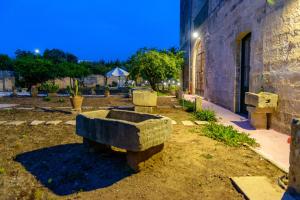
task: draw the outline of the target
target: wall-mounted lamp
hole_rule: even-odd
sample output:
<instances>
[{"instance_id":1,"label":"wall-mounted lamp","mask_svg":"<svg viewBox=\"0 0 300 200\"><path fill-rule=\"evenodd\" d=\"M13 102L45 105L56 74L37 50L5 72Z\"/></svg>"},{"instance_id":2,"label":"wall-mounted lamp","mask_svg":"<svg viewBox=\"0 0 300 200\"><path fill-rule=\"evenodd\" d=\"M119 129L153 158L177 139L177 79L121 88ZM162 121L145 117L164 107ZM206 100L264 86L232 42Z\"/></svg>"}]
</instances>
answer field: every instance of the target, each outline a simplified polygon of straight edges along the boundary
<instances>
[{"instance_id":1,"label":"wall-mounted lamp","mask_svg":"<svg viewBox=\"0 0 300 200\"><path fill-rule=\"evenodd\" d=\"M192 37L195 39L199 38L199 33L197 32L193 32Z\"/></svg>"}]
</instances>

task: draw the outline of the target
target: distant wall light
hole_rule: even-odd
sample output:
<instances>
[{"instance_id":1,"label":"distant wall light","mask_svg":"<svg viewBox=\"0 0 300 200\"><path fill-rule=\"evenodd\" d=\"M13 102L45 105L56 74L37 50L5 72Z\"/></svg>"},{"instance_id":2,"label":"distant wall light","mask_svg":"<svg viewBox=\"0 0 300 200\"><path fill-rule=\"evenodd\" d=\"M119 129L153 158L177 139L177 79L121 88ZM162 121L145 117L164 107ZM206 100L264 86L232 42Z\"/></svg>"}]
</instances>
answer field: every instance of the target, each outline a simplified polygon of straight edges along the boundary
<instances>
[{"instance_id":1,"label":"distant wall light","mask_svg":"<svg viewBox=\"0 0 300 200\"><path fill-rule=\"evenodd\" d=\"M35 49L34 51L36 54L40 54L40 50L39 49Z\"/></svg>"},{"instance_id":2,"label":"distant wall light","mask_svg":"<svg viewBox=\"0 0 300 200\"><path fill-rule=\"evenodd\" d=\"M199 37L199 33L197 32L193 32L192 36L194 37L192 38L196 38L195 39Z\"/></svg>"}]
</instances>

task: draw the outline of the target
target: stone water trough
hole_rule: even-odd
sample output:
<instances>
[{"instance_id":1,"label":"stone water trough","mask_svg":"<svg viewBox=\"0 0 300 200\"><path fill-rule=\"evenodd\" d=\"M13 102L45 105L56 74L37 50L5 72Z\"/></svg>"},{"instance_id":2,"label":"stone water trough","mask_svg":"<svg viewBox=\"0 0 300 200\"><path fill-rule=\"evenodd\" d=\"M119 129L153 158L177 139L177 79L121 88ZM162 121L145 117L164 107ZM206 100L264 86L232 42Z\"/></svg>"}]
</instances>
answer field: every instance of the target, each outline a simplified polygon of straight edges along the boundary
<instances>
[{"instance_id":1,"label":"stone water trough","mask_svg":"<svg viewBox=\"0 0 300 200\"><path fill-rule=\"evenodd\" d=\"M116 147L127 151L127 162L130 167L136 171L139 171L144 162L155 154L161 152L164 146L164 143L170 135L173 129L171 120L165 116L147 114L121 110L98 110L100 111L95 111L83 113L77 116L76 121L76 131L77 135L82 136L84 142L92 151L104 152L111 151L111 146Z\"/></svg>"}]
</instances>

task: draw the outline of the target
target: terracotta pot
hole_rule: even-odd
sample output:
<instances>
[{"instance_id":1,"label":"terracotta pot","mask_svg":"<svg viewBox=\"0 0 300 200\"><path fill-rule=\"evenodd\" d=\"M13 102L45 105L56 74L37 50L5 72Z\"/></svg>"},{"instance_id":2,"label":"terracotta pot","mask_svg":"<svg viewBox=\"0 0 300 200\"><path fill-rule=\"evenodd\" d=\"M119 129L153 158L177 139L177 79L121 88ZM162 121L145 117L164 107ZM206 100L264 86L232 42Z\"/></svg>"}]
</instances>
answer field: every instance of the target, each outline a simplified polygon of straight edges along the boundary
<instances>
[{"instance_id":1,"label":"terracotta pot","mask_svg":"<svg viewBox=\"0 0 300 200\"><path fill-rule=\"evenodd\" d=\"M81 111L81 109L83 101L84 98L81 96L73 96L75 97L70 97L70 101L73 109L77 111Z\"/></svg>"},{"instance_id":2,"label":"terracotta pot","mask_svg":"<svg viewBox=\"0 0 300 200\"><path fill-rule=\"evenodd\" d=\"M104 96L107 97L111 96L110 95L110 91L109 90L105 90Z\"/></svg>"}]
</instances>

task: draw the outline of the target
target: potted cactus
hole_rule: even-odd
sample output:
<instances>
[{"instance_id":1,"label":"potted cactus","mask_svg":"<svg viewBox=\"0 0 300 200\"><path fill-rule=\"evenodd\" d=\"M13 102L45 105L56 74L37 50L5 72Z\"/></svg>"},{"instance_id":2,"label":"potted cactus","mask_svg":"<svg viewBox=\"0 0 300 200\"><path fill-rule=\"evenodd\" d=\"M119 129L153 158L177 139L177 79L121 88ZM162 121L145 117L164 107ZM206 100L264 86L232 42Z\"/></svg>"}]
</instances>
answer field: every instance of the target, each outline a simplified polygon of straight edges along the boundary
<instances>
[{"instance_id":1,"label":"potted cactus","mask_svg":"<svg viewBox=\"0 0 300 200\"><path fill-rule=\"evenodd\" d=\"M70 96L70 100L73 110L80 112L81 112L82 103L83 101L83 97L79 94L78 87L79 89L78 84L78 80L75 80L74 85L74 86L72 89L71 87L69 88Z\"/></svg>"}]
</instances>

